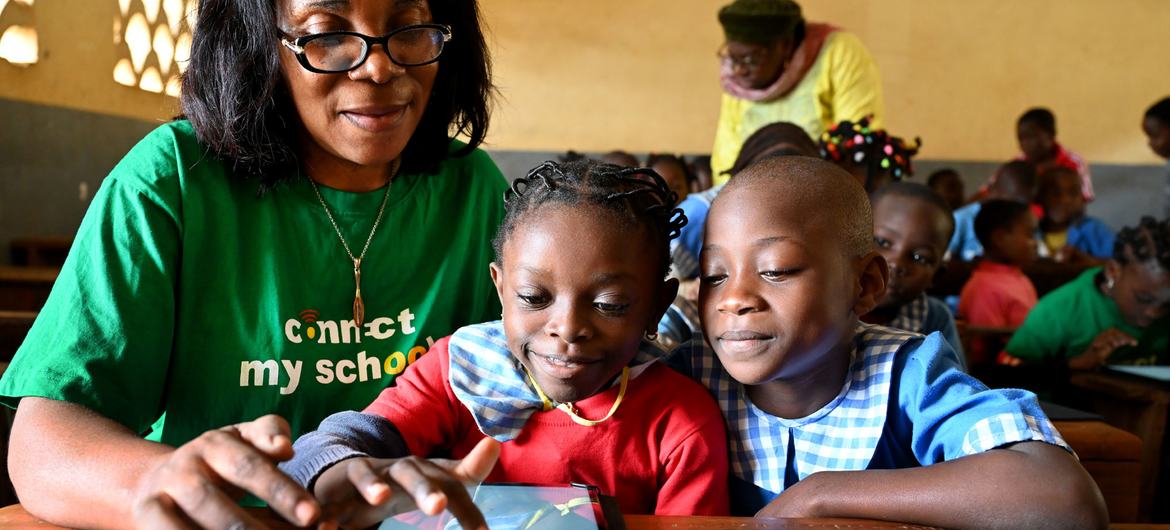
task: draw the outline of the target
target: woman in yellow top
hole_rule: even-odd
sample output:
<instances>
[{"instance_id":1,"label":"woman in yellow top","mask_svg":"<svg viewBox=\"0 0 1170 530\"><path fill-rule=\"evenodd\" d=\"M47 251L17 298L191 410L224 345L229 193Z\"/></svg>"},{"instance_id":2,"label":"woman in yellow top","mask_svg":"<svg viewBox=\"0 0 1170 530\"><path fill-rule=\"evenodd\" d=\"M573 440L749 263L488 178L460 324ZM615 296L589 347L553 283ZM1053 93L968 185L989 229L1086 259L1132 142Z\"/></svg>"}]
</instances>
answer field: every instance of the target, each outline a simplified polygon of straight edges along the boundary
<instances>
[{"instance_id":1,"label":"woman in yellow top","mask_svg":"<svg viewBox=\"0 0 1170 530\"><path fill-rule=\"evenodd\" d=\"M873 114L873 126L880 127L884 109L879 71L871 56L856 36L827 24L805 23L799 5L791 0L736 0L719 11L719 20L724 30L726 41L719 54L722 64L720 80L724 91L711 162L715 184L725 182L728 176L722 173L733 164L744 140L759 128L779 120L799 124L812 138L817 138L830 126L843 120L855 120Z\"/></svg>"}]
</instances>

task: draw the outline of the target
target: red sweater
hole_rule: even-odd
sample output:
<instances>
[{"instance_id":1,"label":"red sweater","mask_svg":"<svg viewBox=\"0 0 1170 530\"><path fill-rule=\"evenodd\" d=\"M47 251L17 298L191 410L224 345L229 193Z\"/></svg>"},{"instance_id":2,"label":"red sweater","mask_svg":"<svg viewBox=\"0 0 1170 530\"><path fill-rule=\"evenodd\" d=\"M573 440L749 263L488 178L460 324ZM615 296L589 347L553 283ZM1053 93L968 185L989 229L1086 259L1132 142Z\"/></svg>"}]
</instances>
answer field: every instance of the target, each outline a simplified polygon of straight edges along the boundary
<instances>
[{"instance_id":1,"label":"red sweater","mask_svg":"<svg viewBox=\"0 0 1170 530\"><path fill-rule=\"evenodd\" d=\"M603 495L614 496L623 513L670 515L725 515L728 511L726 434L721 413L705 388L658 362L630 382L622 404L612 418L592 428L576 424L561 410L533 413L518 438L503 444L500 459L487 482L518 482L561 486L573 482L597 486ZM385 389L364 412L384 417L395 425L413 455L423 457L439 455L462 459L483 437L470 413L456 397L449 383L448 337L443 339L398 378L395 386ZM574 404L586 418L601 418L608 412L619 390L614 387Z\"/></svg>"}]
</instances>

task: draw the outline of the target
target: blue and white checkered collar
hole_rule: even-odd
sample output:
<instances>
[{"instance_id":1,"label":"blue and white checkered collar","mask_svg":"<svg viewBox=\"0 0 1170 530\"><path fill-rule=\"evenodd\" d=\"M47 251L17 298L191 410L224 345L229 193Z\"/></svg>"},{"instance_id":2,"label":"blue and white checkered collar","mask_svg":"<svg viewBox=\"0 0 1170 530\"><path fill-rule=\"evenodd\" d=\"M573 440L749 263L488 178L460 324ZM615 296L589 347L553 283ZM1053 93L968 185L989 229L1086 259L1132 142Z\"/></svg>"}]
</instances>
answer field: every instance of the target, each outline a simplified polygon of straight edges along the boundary
<instances>
[{"instance_id":1,"label":"blue and white checkered collar","mask_svg":"<svg viewBox=\"0 0 1170 530\"><path fill-rule=\"evenodd\" d=\"M887 326L890 327L920 333L922 332L929 310L929 305L926 294L922 293L912 301L902 306L896 316Z\"/></svg>"},{"instance_id":2,"label":"blue and white checkered collar","mask_svg":"<svg viewBox=\"0 0 1170 530\"><path fill-rule=\"evenodd\" d=\"M732 472L741 479L776 493L784 491L789 446L793 445L795 474L802 479L815 472L866 469L883 433L887 414L894 356L904 343L918 335L884 327L860 324L856 331L853 356L848 379L837 396L819 410L804 418L786 419L769 415L750 402L744 386L730 377L708 345L704 353L693 358L696 377L713 392L727 422Z\"/></svg>"},{"instance_id":3,"label":"blue and white checkered collar","mask_svg":"<svg viewBox=\"0 0 1170 530\"><path fill-rule=\"evenodd\" d=\"M517 437L532 414L543 410L543 401L528 381L522 366L509 350L501 320L459 328L449 340L449 382L456 396L472 415L482 433L505 443ZM642 347L630 366L630 380L634 379L663 356L663 351L643 340Z\"/></svg>"}]
</instances>

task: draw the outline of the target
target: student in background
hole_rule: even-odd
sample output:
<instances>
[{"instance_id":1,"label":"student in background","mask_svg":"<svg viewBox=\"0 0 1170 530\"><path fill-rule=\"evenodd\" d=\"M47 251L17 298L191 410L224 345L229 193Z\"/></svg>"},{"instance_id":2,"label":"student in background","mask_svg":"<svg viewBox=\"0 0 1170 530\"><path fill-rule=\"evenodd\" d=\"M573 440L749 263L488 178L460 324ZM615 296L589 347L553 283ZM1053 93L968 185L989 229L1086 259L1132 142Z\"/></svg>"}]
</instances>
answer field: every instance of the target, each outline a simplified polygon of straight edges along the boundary
<instances>
[{"instance_id":1,"label":"student in background","mask_svg":"<svg viewBox=\"0 0 1170 530\"><path fill-rule=\"evenodd\" d=\"M712 179L711 159L710 155L699 155L691 158L689 162L690 172L695 178L691 189L691 193L698 193L711 188L713 184Z\"/></svg>"},{"instance_id":2,"label":"student in background","mask_svg":"<svg viewBox=\"0 0 1170 530\"><path fill-rule=\"evenodd\" d=\"M1085 202L1080 192L1080 178L1072 169L1058 167L1041 174L1038 201L1045 214L1039 224L1038 236L1041 242L1040 257L1051 257L1058 262L1096 264L1112 256L1115 234L1104 222L1085 214Z\"/></svg>"},{"instance_id":3,"label":"student in background","mask_svg":"<svg viewBox=\"0 0 1170 530\"><path fill-rule=\"evenodd\" d=\"M645 167L651 169L661 176L675 196L675 201L672 206L676 205L688 196L692 179L688 166L681 157L671 154L650 153L647 157Z\"/></svg>"},{"instance_id":4,"label":"student in background","mask_svg":"<svg viewBox=\"0 0 1170 530\"><path fill-rule=\"evenodd\" d=\"M834 162L854 176L864 187L870 193L889 183L910 177L913 173L911 160L917 153L921 145L920 139L916 138L913 144L891 135L885 130L872 127L870 117L864 117L856 122L843 121L835 125L822 134L819 147L822 158Z\"/></svg>"},{"instance_id":5,"label":"student in background","mask_svg":"<svg viewBox=\"0 0 1170 530\"><path fill-rule=\"evenodd\" d=\"M828 162L804 157L781 157L754 164L731 180L712 206L703 254L700 302L704 335L678 349L668 361L698 379L715 395L729 427L733 513L786 517L856 517L944 527L1104 528L1108 517L1099 491L1043 413L1033 394L1019 390L991 390L961 371L959 359L939 333L926 336L858 322L881 300L887 278L886 261L873 249L873 221L866 193L851 176Z\"/></svg>"},{"instance_id":6,"label":"student in background","mask_svg":"<svg viewBox=\"0 0 1170 530\"><path fill-rule=\"evenodd\" d=\"M487 481L544 484L584 483L596 486L627 514L719 514L727 512L726 439L718 408L700 386L657 362L663 353L649 344L659 319L676 294L677 281L667 278L669 241L686 220L671 204L672 193L654 172L586 161L560 165L548 161L514 182L505 199L507 213L494 241L496 259L489 268L504 310L501 320L464 327L435 343L431 350L362 412L338 412L295 443L296 456L282 468L312 491L327 510L340 507L345 527L366 527L389 515L428 504L428 493L455 479L446 469L404 456L425 457L439 452L457 458L478 455L480 445L499 445L499 461ZM459 517L466 528L475 518Z\"/></svg>"},{"instance_id":7,"label":"student in background","mask_svg":"<svg viewBox=\"0 0 1170 530\"><path fill-rule=\"evenodd\" d=\"M1066 363L1070 369L1089 370L1106 363L1135 364L1170 364L1170 319L1167 315L1167 307L1170 303L1170 221L1144 217L1138 226L1125 228L1119 233L1112 258L1104 266L1087 270L1076 279L1046 295L1032 310L1024 324L1016 331L1006 348L1007 356L1001 359L1008 364L1053 362Z\"/></svg>"},{"instance_id":8,"label":"student in background","mask_svg":"<svg viewBox=\"0 0 1170 530\"><path fill-rule=\"evenodd\" d=\"M985 327L1014 328L1022 323L1037 300L1035 288L1021 268L1032 263L1037 256L1034 236L1036 221L1028 206L1014 201L993 200L985 202L975 221L975 230L985 250L984 256L963 288L959 304L959 315L972 325Z\"/></svg>"},{"instance_id":9,"label":"student in background","mask_svg":"<svg viewBox=\"0 0 1170 530\"><path fill-rule=\"evenodd\" d=\"M1147 137L1149 147L1154 153L1168 162L1164 189L1165 199L1163 218L1170 218L1170 96L1153 104L1146 112L1143 118L1142 127L1143 131Z\"/></svg>"},{"instance_id":10,"label":"student in background","mask_svg":"<svg viewBox=\"0 0 1170 530\"><path fill-rule=\"evenodd\" d=\"M1010 200L1024 204L1032 204L1036 194L1036 174L1034 166L1026 161L1018 160L1003 164L995 173L984 200ZM983 255L983 247L974 231L974 220L981 208L981 202L976 201L954 211L955 225L955 232L948 246L948 258L964 261L971 261Z\"/></svg>"},{"instance_id":11,"label":"student in background","mask_svg":"<svg viewBox=\"0 0 1170 530\"><path fill-rule=\"evenodd\" d=\"M600 159L603 162L620 166L633 168L640 167L637 157L623 150L613 150L601 156Z\"/></svg>"},{"instance_id":12,"label":"student in background","mask_svg":"<svg viewBox=\"0 0 1170 530\"><path fill-rule=\"evenodd\" d=\"M1085 202L1091 202L1095 196L1088 166L1080 156L1064 147L1056 141L1056 121L1052 112L1045 108L1032 108L1021 115L1017 122L1017 138L1021 152L1020 159L1028 161L1035 166L1038 174L1043 174L1052 169L1060 167L1074 171L1078 177L1078 187Z\"/></svg>"},{"instance_id":13,"label":"student in background","mask_svg":"<svg viewBox=\"0 0 1170 530\"><path fill-rule=\"evenodd\" d=\"M916 183L896 182L884 186L871 196L874 220L874 241L878 251L886 260L889 270L889 279L885 295L874 309L862 317L865 322L926 334L938 331L958 354L960 361L964 361L963 352L951 312L942 301L926 295L926 289L931 286L934 276L942 264L947 245L954 227L954 221L948 205L928 187Z\"/></svg>"},{"instance_id":14,"label":"student in background","mask_svg":"<svg viewBox=\"0 0 1170 530\"><path fill-rule=\"evenodd\" d=\"M945 168L936 171L930 174L927 180L927 186L943 199L952 211L961 208L966 202L966 197L963 180L960 174L954 168Z\"/></svg>"}]
</instances>

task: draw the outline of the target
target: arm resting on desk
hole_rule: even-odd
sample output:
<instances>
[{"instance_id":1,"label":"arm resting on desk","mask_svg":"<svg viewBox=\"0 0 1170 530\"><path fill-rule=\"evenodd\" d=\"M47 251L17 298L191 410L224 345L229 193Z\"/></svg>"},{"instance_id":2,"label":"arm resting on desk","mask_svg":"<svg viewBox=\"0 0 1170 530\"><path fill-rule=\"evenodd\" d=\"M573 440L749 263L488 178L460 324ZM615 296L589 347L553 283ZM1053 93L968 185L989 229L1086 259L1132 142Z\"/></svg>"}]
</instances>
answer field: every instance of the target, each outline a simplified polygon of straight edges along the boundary
<instances>
[{"instance_id":1,"label":"arm resting on desk","mask_svg":"<svg viewBox=\"0 0 1170 530\"><path fill-rule=\"evenodd\" d=\"M790 487L761 511L759 515L786 517L843 517L878 519L952 528L1107 528L1108 517L1102 496L1089 476L1072 455L1058 447L1041 442L1023 442L1014 445L919 468L816 473Z\"/></svg>"},{"instance_id":2,"label":"arm resting on desk","mask_svg":"<svg viewBox=\"0 0 1170 530\"><path fill-rule=\"evenodd\" d=\"M309 525L321 511L310 495L275 467L274 461L292 456L288 425L274 415L208 432L178 448L147 441L129 429L82 406L67 402L26 396L20 402L12 428L9 450L9 472L24 507L32 514L56 525L105 529L170 527L187 519L203 528L237 528L256 521L232 499L242 491L251 491L287 519Z\"/></svg>"}]
</instances>

